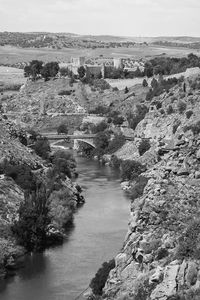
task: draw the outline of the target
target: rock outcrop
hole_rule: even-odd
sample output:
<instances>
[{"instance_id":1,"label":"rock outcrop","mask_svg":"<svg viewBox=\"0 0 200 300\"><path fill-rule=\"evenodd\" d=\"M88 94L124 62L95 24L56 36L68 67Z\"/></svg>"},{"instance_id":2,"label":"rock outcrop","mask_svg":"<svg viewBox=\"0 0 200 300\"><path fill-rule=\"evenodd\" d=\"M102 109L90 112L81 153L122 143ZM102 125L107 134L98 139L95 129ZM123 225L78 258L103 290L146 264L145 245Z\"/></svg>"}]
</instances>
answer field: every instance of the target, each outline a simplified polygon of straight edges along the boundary
<instances>
[{"instance_id":1,"label":"rock outcrop","mask_svg":"<svg viewBox=\"0 0 200 300\"><path fill-rule=\"evenodd\" d=\"M147 161L148 169L143 175L149 180L144 189L143 195L131 202L131 211L127 234L122 249L115 259L115 267L110 273L104 289L103 299L112 300L186 300L200 298L200 209L200 158L199 154L200 142L200 120L199 115L200 93L198 89L183 95L177 87L153 101L161 101L163 111L156 110L150 111L137 127L135 133L136 139L149 138L152 147L141 157L138 153L136 143L129 142L128 150L125 146L117 153L119 158L124 159L128 153L128 159L134 159L143 162ZM168 105L172 105L173 113L167 113ZM180 108L181 102L185 103L183 112ZM149 164L147 157L155 157ZM134 182L130 184L134 190ZM192 112L189 117L188 110Z\"/></svg>"},{"instance_id":2,"label":"rock outcrop","mask_svg":"<svg viewBox=\"0 0 200 300\"><path fill-rule=\"evenodd\" d=\"M3 277L11 271L13 272L17 266L18 258L26 252L24 248L17 245L17 242L12 232L12 226L19 218L19 209L22 204L26 203L27 198L26 191L19 186L16 181L9 176L4 172L8 166L17 166L24 165L29 167L37 182L45 187L49 195L47 204L49 209L49 216L51 220L51 223L47 229L47 235L51 240L55 240L58 238L62 240L64 236L64 227L67 223L72 221L73 214L78 205L84 202L84 200L80 193L81 189L67 177L58 175L54 178L51 174L53 169L51 164L46 162L36 155L34 151L20 142L26 138L26 132L16 125L0 116L0 202L0 277Z\"/></svg>"}]
</instances>

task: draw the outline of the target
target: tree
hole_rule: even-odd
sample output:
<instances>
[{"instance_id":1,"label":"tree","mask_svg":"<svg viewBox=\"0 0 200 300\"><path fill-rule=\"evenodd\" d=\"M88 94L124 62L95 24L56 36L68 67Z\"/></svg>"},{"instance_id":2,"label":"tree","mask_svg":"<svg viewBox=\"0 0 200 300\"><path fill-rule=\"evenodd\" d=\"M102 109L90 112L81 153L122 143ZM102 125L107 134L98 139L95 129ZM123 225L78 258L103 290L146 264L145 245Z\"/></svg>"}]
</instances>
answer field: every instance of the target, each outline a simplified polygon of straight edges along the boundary
<instances>
[{"instance_id":1,"label":"tree","mask_svg":"<svg viewBox=\"0 0 200 300\"><path fill-rule=\"evenodd\" d=\"M146 76L149 78L153 76L153 67L151 63L146 63L145 66L145 71L144 69L145 75Z\"/></svg>"},{"instance_id":2,"label":"tree","mask_svg":"<svg viewBox=\"0 0 200 300\"><path fill-rule=\"evenodd\" d=\"M144 86L142 87L147 87L148 85L148 83L146 79L144 79L142 85Z\"/></svg>"},{"instance_id":3,"label":"tree","mask_svg":"<svg viewBox=\"0 0 200 300\"><path fill-rule=\"evenodd\" d=\"M35 81L39 76L40 74L41 76L41 72L43 68L43 62L41 61L36 60L32 60L29 64L28 66L25 66L24 71L24 76L26 77L30 77Z\"/></svg>"},{"instance_id":4,"label":"tree","mask_svg":"<svg viewBox=\"0 0 200 300\"><path fill-rule=\"evenodd\" d=\"M41 137L41 138L37 140L33 146L32 146L36 153L38 155L44 159L47 159L49 157L50 149L51 151L50 146L50 145L47 138L45 137Z\"/></svg>"},{"instance_id":5,"label":"tree","mask_svg":"<svg viewBox=\"0 0 200 300\"><path fill-rule=\"evenodd\" d=\"M68 129L66 124L64 123L63 123L59 125L57 129L57 132L58 134L63 133L68 134Z\"/></svg>"},{"instance_id":6,"label":"tree","mask_svg":"<svg viewBox=\"0 0 200 300\"><path fill-rule=\"evenodd\" d=\"M129 90L127 86L126 85L124 92L125 94L129 92Z\"/></svg>"},{"instance_id":7,"label":"tree","mask_svg":"<svg viewBox=\"0 0 200 300\"><path fill-rule=\"evenodd\" d=\"M46 63L42 69L41 73L45 80L46 81L56 76L59 70L59 66L57 62L50 62Z\"/></svg>"},{"instance_id":8,"label":"tree","mask_svg":"<svg viewBox=\"0 0 200 300\"><path fill-rule=\"evenodd\" d=\"M85 76L86 72L85 68L83 67L85 66L80 66L78 69L79 78L81 79Z\"/></svg>"},{"instance_id":9,"label":"tree","mask_svg":"<svg viewBox=\"0 0 200 300\"><path fill-rule=\"evenodd\" d=\"M94 139L94 141L98 155L103 155L109 144L109 139L110 137L108 133L104 132L100 132L98 133L97 133Z\"/></svg>"},{"instance_id":10,"label":"tree","mask_svg":"<svg viewBox=\"0 0 200 300\"><path fill-rule=\"evenodd\" d=\"M154 77L151 82L151 86L154 90L155 89L158 87L158 82Z\"/></svg>"},{"instance_id":11,"label":"tree","mask_svg":"<svg viewBox=\"0 0 200 300\"><path fill-rule=\"evenodd\" d=\"M95 275L95 277L91 280L90 287L91 287L94 294L97 295L102 295L102 291L104 287L110 271L111 270L115 267L115 263L114 259L113 259L108 262L104 262L101 267L97 272Z\"/></svg>"}]
</instances>

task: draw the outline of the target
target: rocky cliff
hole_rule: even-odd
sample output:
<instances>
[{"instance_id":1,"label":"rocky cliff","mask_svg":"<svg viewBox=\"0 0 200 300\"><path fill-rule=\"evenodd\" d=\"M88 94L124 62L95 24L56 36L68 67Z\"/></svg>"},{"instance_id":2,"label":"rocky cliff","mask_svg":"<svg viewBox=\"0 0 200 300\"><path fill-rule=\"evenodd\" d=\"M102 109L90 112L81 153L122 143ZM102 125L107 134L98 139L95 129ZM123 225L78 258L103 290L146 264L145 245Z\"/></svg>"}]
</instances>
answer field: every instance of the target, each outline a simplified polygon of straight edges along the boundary
<instances>
[{"instance_id":1,"label":"rocky cliff","mask_svg":"<svg viewBox=\"0 0 200 300\"><path fill-rule=\"evenodd\" d=\"M131 202L131 214L126 237L122 249L115 259L115 268L111 271L104 289L104 299L131 300L178 300L200 299L200 195L200 120L199 116L200 96L199 85L189 82L186 94L177 85L172 91L152 100L150 111L138 125L135 132L135 142L126 144L117 154L122 160L126 157L137 160L148 165L148 170L143 174L148 180L142 196ZM148 138L151 145L150 149L140 157L137 146L143 138ZM134 182L129 182L130 186L134 191ZM200 83L200 79L195 79L196 83ZM148 160L153 157L152 161Z\"/></svg>"},{"instance_id":2,"label":"rocky cliff","mask_svg":"<svg viewBox=\"0 0 200 300\"><path fill-rule=\"evenodd\" d=\"M17 267L16 263L18 258L25 253L25 249L17 244L16 238L13 234L12 227L15 222L19 220L19 208L26 203L27 199L26 192L11 173L10 177L6 171L7 166L27 166L31 171L36 181L41 186L45 187L48 193L48 203L49 217L51 221L47 229L47 235L51 240L58 236L58 235L63 238L65 225L72 220L73 213L79 204L83 202L83 198L80 194L80 188L75 185L70 179L65 176L52 176L52 165L43 160L30 148L21 143L26 137L26 132L16 125L0 116L0 201L0 276L4 276Z\"/></svg>"}]
</instances>

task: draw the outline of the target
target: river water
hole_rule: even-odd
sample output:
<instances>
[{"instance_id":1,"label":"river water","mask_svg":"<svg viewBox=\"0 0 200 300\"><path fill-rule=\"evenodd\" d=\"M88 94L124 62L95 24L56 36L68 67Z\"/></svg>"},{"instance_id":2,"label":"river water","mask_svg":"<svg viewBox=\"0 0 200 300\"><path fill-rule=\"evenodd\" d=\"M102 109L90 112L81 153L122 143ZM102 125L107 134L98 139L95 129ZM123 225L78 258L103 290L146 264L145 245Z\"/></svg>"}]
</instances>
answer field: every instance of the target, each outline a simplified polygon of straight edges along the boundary
<instances>
[{"instance_id":1,"label":"river water","mask_svg":"<svg viewBox=\"0 0 200 300\"><path fill-rule=\"evenodd\" d=\"M122 245L126 233L129 214L129 207L130 203L121 190L120 185L119 172L107 166L101 166L97 162L78 157L77 159L79 176L77 181L83 188L83 192L86 202L75 214L74 219L74 225L67 234L67 239L63 245L48 249L44 253L29 255L25 258L25 267L19 270L16 275L3 281L0 286L0 300L73 300L88 286L90 281L102 263L111 259L116 255Z\"/></svg>"}]
</instances>

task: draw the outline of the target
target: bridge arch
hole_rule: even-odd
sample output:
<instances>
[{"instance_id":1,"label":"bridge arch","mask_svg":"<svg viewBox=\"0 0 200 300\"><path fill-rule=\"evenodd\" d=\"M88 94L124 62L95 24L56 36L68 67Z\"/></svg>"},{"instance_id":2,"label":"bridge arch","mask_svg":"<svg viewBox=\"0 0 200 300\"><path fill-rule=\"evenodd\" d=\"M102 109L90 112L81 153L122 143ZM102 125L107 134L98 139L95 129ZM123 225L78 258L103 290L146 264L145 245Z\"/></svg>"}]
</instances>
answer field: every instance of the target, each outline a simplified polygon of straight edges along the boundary
<instances>
[{"instance_id":1,"label":"bridge arch","mask_svg":"<svg viewBox=\"0 0 200 300\"><path fill-rule=\"evenodd\" d=\"M89 139L88 140L86 139L74 139L74 148L75 150L79 149L79 142L82 142L89 145L94 148L96 148L95 144L94 144L93 140Z\"/></svg>"}]
</instances>

